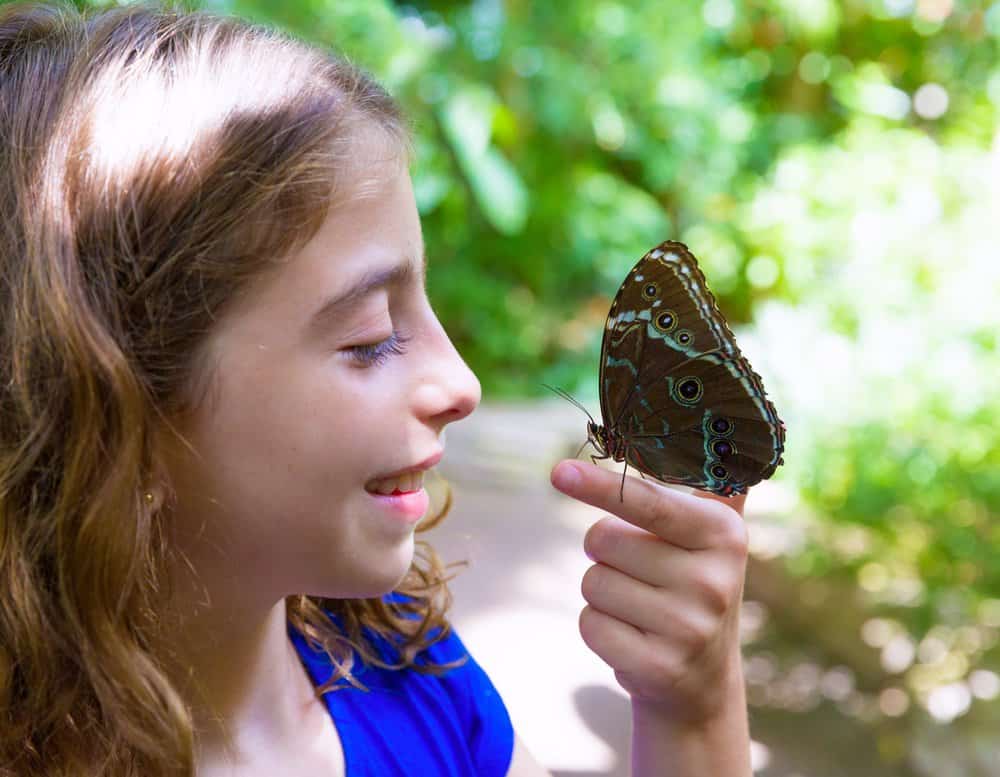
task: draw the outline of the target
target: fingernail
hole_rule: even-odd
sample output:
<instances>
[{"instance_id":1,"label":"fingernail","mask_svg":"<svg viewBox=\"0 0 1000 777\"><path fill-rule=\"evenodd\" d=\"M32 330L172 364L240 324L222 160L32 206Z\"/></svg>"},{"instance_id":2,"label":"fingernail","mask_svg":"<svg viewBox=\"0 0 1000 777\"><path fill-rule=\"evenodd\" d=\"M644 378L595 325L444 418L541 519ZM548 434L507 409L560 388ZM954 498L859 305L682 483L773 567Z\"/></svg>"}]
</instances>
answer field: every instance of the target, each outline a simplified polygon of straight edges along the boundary
<instances>
[{"instance_id":1,"label":"fingernail","mask_svg":"<svg viewBox=\"0 0 1000 777\"><path fill-rule=\"evenodd\" d=\"M571 463L563 463L554 471L552 481L554 486L561 491L566 492L573 490L580 481L580 473L578 468Z\"/></svg>"}]
</instances>

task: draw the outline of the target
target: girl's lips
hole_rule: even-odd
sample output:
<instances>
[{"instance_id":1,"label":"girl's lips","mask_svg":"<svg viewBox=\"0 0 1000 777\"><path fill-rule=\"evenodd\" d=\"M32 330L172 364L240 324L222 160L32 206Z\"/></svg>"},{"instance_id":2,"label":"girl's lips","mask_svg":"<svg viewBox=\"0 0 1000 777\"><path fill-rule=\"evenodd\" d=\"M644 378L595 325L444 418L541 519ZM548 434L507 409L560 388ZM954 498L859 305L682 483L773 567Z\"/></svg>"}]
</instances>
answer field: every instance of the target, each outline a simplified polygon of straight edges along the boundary
<instances>
[{"instance_id":1,"label":"girl's lips","mask_svg":"<svg viewBox=\"0 0 1000 777\"><path fill-rule=\"evenodd\" d=\"M370 482L398 477L406 473L412 472L425 471L438 464L443 456L443 448L439 450L418 463L372 479Z\"/></svg>"},{"instance_id":2,"label":"girl's lips","mask_svg":"<svg viewBox=\"0 0 1000 777\"><path fill-rule=\"evenodd\" d=\"M368 492L370 496L382 506L404 520L408 524L415 524L425 515L429 506L429 496L424 488L413 491L405 492L397 491L388 495Z\"/></svg>"}]
</instances>

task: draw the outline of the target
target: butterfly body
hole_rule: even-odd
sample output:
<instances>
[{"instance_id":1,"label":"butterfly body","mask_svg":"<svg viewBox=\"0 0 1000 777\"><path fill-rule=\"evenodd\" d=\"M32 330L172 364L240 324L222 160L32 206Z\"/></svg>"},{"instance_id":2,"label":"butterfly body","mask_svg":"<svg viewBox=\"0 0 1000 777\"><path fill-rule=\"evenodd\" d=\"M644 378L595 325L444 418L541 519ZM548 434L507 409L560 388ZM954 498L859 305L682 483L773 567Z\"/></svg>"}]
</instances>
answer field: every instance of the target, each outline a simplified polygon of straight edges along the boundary
<instances>
[{"instance_id":1,"label":"butterfly body","mask_svg":"<svg viewBox=\"0 0 1000 777\"><path fill-rule=\"evenodd\" d=\"M748 487L770 476L782 462L785 428L765 393L760 377L741 353L693 255L682 242L666 241L644 255L625 278L609 311L602 342L599 385L603 424L588 423L588 438L601 455L626 464L664 482L687 485L727 496L744 493Z\"/></svg>"}]
</instances>

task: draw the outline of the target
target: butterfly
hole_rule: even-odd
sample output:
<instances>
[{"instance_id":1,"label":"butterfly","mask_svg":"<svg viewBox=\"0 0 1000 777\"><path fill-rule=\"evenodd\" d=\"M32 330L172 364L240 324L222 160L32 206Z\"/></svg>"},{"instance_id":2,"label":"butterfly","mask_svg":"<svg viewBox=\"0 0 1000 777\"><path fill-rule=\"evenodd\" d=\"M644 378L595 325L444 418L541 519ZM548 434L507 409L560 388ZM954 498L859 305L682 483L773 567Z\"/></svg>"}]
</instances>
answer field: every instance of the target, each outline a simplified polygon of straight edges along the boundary
<instances>
[{"instance_id":1,"label":"butterfly","mask_svg":"<svg viewBox=\"0 0 1000 777\"><path fill-rule=\"evenodd\" d=\"M601 454L591 459L614 459L663 482L686 485L726 497L744 493L751 486L771 476L783 461L785 426L765 392L761 379L741 352L694 256L683 243L667 240L646 253L626 276L611 305L603 335L600 362L599 389L602 425L590 417L587 442Z\"/></svg>"}]
</instances>

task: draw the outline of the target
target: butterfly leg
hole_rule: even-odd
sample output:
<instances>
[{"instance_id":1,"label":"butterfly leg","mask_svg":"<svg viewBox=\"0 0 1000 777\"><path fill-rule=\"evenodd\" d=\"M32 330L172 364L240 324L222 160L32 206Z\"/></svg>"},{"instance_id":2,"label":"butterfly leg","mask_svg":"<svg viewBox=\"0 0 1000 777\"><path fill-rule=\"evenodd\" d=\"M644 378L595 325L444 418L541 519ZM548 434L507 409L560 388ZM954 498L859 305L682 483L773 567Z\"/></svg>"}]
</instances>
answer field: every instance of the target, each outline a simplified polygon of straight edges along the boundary
<instances>
[{"instance_id":1,"label":"butterfly leg","mask_svg":"<svg viewBox=\"0 0 1000 777\"><path fill-rule=\"evenodd\" d=\"M590 456L591 462L596 465L597 460L605 460L611 458L608 454L604 452L599 450L602 455L598 455L592 454ZM587 444L586 442L579 452L578 450L577 457L583 449ZM592 442L590 439L588 442Z\"/></svg>"},{"instance_id":2,"label":"butterfly leg","mask_svg":"<svg viewBox=\"0 0 1000 777\"><path fill-rule=\"evenodd\" d=\"M627 472L628 464L627 460L625 460L625 464L622 475L622 479L620 489L620 501L623 502L624 500L623 494L624 490L625 477Z\"/></svg>"}]
</instances>

